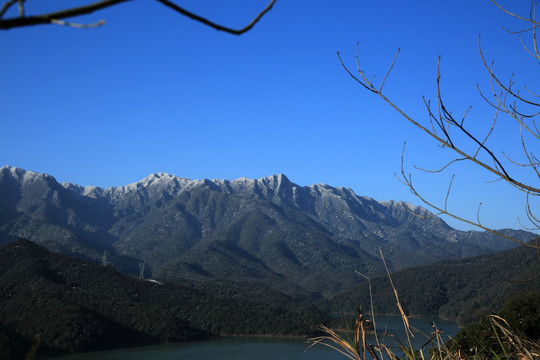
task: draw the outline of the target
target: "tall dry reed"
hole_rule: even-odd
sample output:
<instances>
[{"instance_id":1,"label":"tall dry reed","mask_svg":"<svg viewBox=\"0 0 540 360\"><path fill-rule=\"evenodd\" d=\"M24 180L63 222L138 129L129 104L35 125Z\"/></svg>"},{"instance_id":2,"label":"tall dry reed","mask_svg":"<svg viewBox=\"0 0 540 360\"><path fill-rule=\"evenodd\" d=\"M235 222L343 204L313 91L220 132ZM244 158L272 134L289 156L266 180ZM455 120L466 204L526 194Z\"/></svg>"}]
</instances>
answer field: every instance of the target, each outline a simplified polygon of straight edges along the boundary
<instances>
[{"instance_id":1,"label":"tall dry reed","mask_svg":"<svg viewBox=\"0 0 540 360\"><path fill-rule=\"evenodd\" d=\"M394 293L399 313L402 319L407 339L406 343L399 343L399 348L403 354L396 354L379 336L376 325L371 288L371 283L368 277L360 273L368 281L371 305L371 320L367 319L358 307L353 331L338 331L322 325L319 328L323 335L309 339L310 348L316 345L324 345L338 352L352 360L389 360L402 359L415 360L419 359L442 360L487 360L496 359L519 360L540 360L540 343L527 340L520 337L513 332L507 322L502 318L496 315L489 315L489 319L493 330L493 337L497 339L498 346L482 353L473 351L473 353L461 351L456 345L453 339L448 336L445 340L441 331L433 324L433 330L423 345L415 347L411 339L414 335L408 318L399 300L398 292L395 287L381 251L382 258ZM368 329L374 329L374 345L367 342ZM477 348L483 348L481 343ZM350 333L354 334L351 339Z\"/></svg>"}]
</instances>

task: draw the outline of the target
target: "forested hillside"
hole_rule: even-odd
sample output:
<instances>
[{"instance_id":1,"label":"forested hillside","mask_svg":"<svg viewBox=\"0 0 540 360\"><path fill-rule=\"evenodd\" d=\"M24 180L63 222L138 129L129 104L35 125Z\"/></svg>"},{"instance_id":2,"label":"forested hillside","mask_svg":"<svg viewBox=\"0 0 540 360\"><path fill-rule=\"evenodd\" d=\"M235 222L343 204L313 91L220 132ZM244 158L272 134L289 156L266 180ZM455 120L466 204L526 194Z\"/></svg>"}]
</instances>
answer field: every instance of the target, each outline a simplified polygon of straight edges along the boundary
<instances>
[{"instance_id":1,"label":"forested hillside","mask_svg":"<svg viewBox=\"0 0 540 360\"><path fill-rule=\"evenodd\" d=\"M319 323L327 321L326 317L312 306L295 302L280 294L274 299L274 293L253 286L249 295L245 289L236 298L234 294L212 294L189 287L176 284L165 284L128 278L120 274L111 266L104 266L53 253L27 240L18 240L0 248L0 350L1 358L16 359L15 355L29 350L31 344L38 342L40 353L87 351L110 347L129 346L167 341L179 341L203 339L222 334L255 335L308 335ZM6 356L10 351L14 357Z\"/></svg>"},{"instance_id":2,"label":"forested hillside","mask_svg":"<svg viewBox=\"0 0 540 360\"><path fill-rule=\"evenodd\" d=\"M528 247L521 246L495 255L484 255L461 260L449 260L429 265L409 268L392 274L392 280L398 292L401 303L408 314L422 316L436 316L466 323L477 320L483 315L497 312L509 297L519 293L540 289L540 260L536 251ZM369 288L368 283L364 282L338 295L323 306L329 310L337 312L349 312L354 309L354 304L362 306L366 312L370 306ZM398 314L395 297L388 276L381 276L371 280L373 296L373 304L376 314Z\"/></svg>"},{"instance_id":3,"label":"forested hillside","mask_svg":"<svg viewBox=\"0 0 540 360\"><path fill-rule=\"evenodd\" d=\"M188 278L198 281L223 280L256 282L297 298L312 299L330 296L360 281L356 271L372 276L383 274L384 269L377 252L382 248L391 271L411 266L499 251L510 248L513 244L490 233L455 230L423 208L398 201L383 202L355 194L351 189L320 184L300 187L282 174L256 179L241 178L234 180L192 180L162 173L153 174L140 181L121 187L102 188L57 182L53 176L4 165L0 170L0 244L25 237L55 252L111 263L122 273L139 274L139 266L145 265L145 275L173 281ZM501 230L519 239L529 242L535 235L524 231Z\"/></svg>"}]
</instances>

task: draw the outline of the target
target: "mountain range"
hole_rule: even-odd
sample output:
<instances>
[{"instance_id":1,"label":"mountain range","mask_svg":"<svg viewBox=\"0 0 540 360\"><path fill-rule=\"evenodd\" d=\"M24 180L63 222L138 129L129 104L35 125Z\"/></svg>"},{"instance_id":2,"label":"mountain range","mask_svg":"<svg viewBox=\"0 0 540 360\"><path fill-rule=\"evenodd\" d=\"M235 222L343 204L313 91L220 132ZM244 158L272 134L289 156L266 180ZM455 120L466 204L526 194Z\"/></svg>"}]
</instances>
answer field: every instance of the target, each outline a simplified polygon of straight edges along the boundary
<instances>
[{"instance_id":1,"label":"mountain range","mask_svg":"<svg viewBox=\"0 0 540 360\"><path fill-rule=\"evenodd\" d=\"M369 276L381 275L385 269L378 256L381 249L391 271L447 259L454 259L501 251L514 247L513 243L486 232L455 230L423 208L399 201L383 202L357 195L351 189L320 184L300 187L281 174L257 179L242 178L234 180L192 180L163 173L153 174L140 181L121 187L104 188L57 182L53 176L4 165L0 170L0 244L27 238L53 251L113 265L120 271L146 277L174 280L188 279L195 280L229 279L261 283L288 294L306 298L316 298L332 294L361 281L358 271ZM535 235L524 231L502 230L523 241L530 241Z\"/></svg>"}]
</instances>

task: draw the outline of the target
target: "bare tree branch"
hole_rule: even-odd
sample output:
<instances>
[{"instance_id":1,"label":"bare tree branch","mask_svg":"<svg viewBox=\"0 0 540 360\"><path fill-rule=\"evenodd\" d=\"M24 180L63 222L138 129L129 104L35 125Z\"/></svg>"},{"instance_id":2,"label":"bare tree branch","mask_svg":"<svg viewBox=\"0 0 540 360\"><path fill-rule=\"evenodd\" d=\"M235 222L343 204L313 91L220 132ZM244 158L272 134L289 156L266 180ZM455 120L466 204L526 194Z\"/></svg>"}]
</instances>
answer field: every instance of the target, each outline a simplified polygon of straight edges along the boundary
<instances>
[{"instance_id":1,"label":"bare tree branch","mask_svg":"<svg viewBox=\"0 0 540 360\"><path fill-rule=\"evenodd\" d=\"M75 27L95 27L103 24L104 20L88 25L84 25L59 20L88 14L126 2L131 0L104 0L81 6L44 14L32 16L25 16L22 4L24 0L10 0L5 3L0 11L0 29L7 29L44 24L57 24ZM246 26L240 29L234 29L218 24L187 10L168 0L156 0L166 6L185 16L217 30L236 35L242 34L250 30L275 4L276 0L271 0L269 4ZM3 15L18 1L20 16L6 19L2 19Z\"/></svg>"},{"instance_id":2,"label":"bare tree branch","mask_svg":"<svg viewBox=\"0 0 540 360\"><path fill-rule=\"evenodd\" d=\"M440 73L438 68L438 104L441 113L438 117L428 109L430 117L436 122L438 126L444 134L444 137L439 136L435 130L430 130L424 126L407 114L391 100L384 95L375 85L372 80L368 79L359 66L359 77L355 76L344 63L338 51L338 57L343 67L352 78L369 91L376 94L398 112L401 116L436 140L440 145L451 149L458 154L460 158L463 157L508 182L518 189L536 194L540 194L540 188L527 184L512 177L510 175L492 150L486 146L472 134L463 126L453 118L452 114L447 110L440 95ZM477 158L476 155L468 153L460 147L454 145L445 124L449 124L457 128L471 140L476 146L480 146L489 156L494 162L493 166Z\"/></svg>"},{"instance_id":3,"label":"bare tree branch","mask_svg":"<svg viewBox=\"0 0 540 360\"><path fill-rule=\"evenodd\" d=\"M454 178L455 178L455 175L452 175L448 188L447 193L445 198L444 207L444 211L448 211L447 209L448 201L450 194Z\"/></svg>"},{"instance_id":4,"label":"bare tree branch","mask_svg":"<svg viewBox=\"0 0 540 360\"><path fill-rule=\"evenodd\" d=\"M427 200L417 191L412 182L412 178L410 174L407 176L404 169L403 162L403 157L402 155L401 170L401 178L402 182L406 184L412 193L421 201L426 205L436 210L436 214L433 216L446 215L459 221L479 228L522 245L533 248L537 248L537 245L528 243L515 238L505 234L499 231L483 225L479 221L479 214L480 206L478 209L476 222L469 220L463 217L459 216L452 212L440 207L433 203ZM425 218L427 217L419 216L411 211L409 211L413 214L421 218ZM446 206L446 199L445 197L445 208Z\"/></svg>"},{"instance_id":5,"label":"bare tree branch","mask_svg":"<svg viewBox=\"0 0 540 360\"><path fill-rule=\"evenodd\" d=\"M448 167L454 163L458 162L459 161L468 160L465 158L460 158L458 159L454 159L445 164L444 166L436 170L430 170L422 168L416 165L413 167L424 172L433 173L438 173L442 172Z\"/></svg>"},{"instance_id":6,"label":"bare tree branch","mask_svg":"<svg viewBox=\"0 0 540 360\"><path fill-rule=\"evenodd\" d=\"M482 50L480 42L480 35L479 37L479 53L485 67L489 73L490 77L496 82L499 87L505 91L505 93L512 95L514 97L520 101L521 101L530 105L536 106L540 106L540 104L535 102L530 101L520 96L512 91L510 86L507 86L503 85L496 75L494 73L491 67L488 66L484 56Z\"/></svg>"},{"instance_id":7,"label":"bare tree branch","mask_svg":"<svg viewBox=\"0 0 540 360\"><path fill-rule=\"evenodd\" d=\"M11 6L17 2L17 0L12 0L5 2L1 9L0 10L0 19L3 17L6 12L7 11L8 11Z\"/></svg>"},{"instance_id":8,"label":"bare tree branch","mask_svg":"<svg viewBox=\"0 0 540 360\"><path fill-rule=\"evenodd\" d=\"M530 18L526 18L512 12L503 7L495 1L493 0L491 0L496 6L504 12L511 16L519 19L524 21L532 23L536 25L540 25L540 23L536 22L535 20ZM534 3L535 2L532 2L532 6L535 6Z\"/></svg>"},{"instance_id":9,"label":"bare tree branch","mask_svg":"<svg viewBox=\"0 0 540 360\"><path fill-rule=\"evenodd\" d=\"M9 0L11 1L7 1L0 10L0 19L2 18L4 14L8 11L11 6L15 4L18 0Z\"/></svg>"},{"instance_id":10,"label":"bare tree branch","mask_svg":"<svg viewBox=\"0 0 540 360\"><path fill-rule=\"evenodd\" d=\"M59 25L71 27L76 28L92 28L101 26L105 24L106 22L105 20L101 20L97 22L94 23L84 24L69 22L61 20L57 20L53 19L52 21L51 19L51 23Z\"/></svg>"},{"instance_id":11,"label":"bare tree branch","mask_svg":"<svg viewBox=\"0 0 540 360\"><path fill-rule=\"evenodd\" d=\"M103 0L94 3L74 8L66 9L59 11L40 15L24 17L11 18L0 20L0 29L9 29L17 27L29 26L54 23L54 20L69 18L89 14L99 10L105 9L130 0Z\"/></svg>"},{"instance_id":12,"label":"bare tree branch","mask_svg":"<svg viewBox=\"0 0 540 360\"><path fill-rule=\"evenodd\" d=\"M185 16L211 27L219 31L223 31L231 34L238 35L242 34L248 31L272 8L276 1L277 0L272 0L263 11L260 12L248 25L243 28L239 29L234 29L223 26L206 19L200 16L190 12L182 8L176 4L168 0L157 0L157 1L170 8L176 11Z\"/></svg>"},{"instance_id":13,"label":"bare tree branch","mask_svg":"<svg viewBox=\"0 0 540 360\"><path fill-rule=\"evenodd\" d=\"M25 13L23 4L24 2L24 0L18 0L18 5L19 15L20 17L24 17Z\"/></svg>"},{"instance_id":14,"label":"bare tree branch","mask_svg":"<svg viewBox=\"0 0 540 360\"><path fill-rule=\"evenodd\" d=\"M478 136L467 127L465 122L471 108L467 109L463 117L458 121L443 101L441 86L440 55L437 61L436 88L437 109L431 108L431 102L422 96L427 111L429 124L424 125L406 113L383 93L383 86L396 61L397 55L392 62L380 86L376 86L373 79L368 79L360 65L359 46L357 42L356 65L358 74L353 74L345 64L338 53L339 62L348 74L365 89L375 94L394 109L405 119L416 127L429 135L442 149L450 149L454 152L455 158L447 162L437 170L426 170L415 165L414 168L421 171L433 173L441 173L452 165L466 161L486 170L497 177L495 181L503 181L518 190L526 194L526 212L529 222L535 227L526 230L540 230L540 217L535 215L531 207L531 197L540 196L540 159L528 148L536 148L539 143L534 143L535 147L529 146L528 140L540 141L540 131L534 119L540 115L540 102L536 101L540 97L526 88L534 100L528 99L515 90L514 75L510 77L508 84L504 84L493 70L493 62L489 66L483 53L479 36L478 43L480 57L489 76L491 96L486 96L477 85L480 96L494 109L494 114L487 132L482 136ZM433 210L433 214L426 217L446 215L461 222L474 226L520 244L540 250L537 244L528 243L512 237L482 224L480 216L481 202L478 207L475 220L469 220L451 211L449 207L450 194L454 180L454 175L452 175L442 207L424 197L414 186L411 174L406 174L404 167L404 147L401 159L401 175L397 178L422 202ZM521 147L525 160L521 162L512 159L501 149L489 142L500 119L505 114L519 127ZM536 59L540 60L536 36L536 29L540 24L536 19L536 4L532 1L529 19L508 11L492 0L500 8L512 16L531 24L527 30L516 32L527 51ZM521 34L529 34L532 38L532 47L526 47ZM524 171L517 171L516 165L530 172L523 175ZM407 210L416 216L425 217L417 214L409 209Z\"/></svg>"},{"instance_id":15,"label":"bare tree branch","mask_svg":"<svg viewBox=\"0 0 540 360\"><path fill-rule=\"evenodd\" d=\"M480 211L482 204L482 202L480 202L477 210L477 222L480 226L481 225L480 216Z\"/></svg>"},{"instance_id":16,"label":"bare tree branch","mask_svg":"<svg viewBox=\"0 0 540 360\"><path fill-rule=\"evenodd\" d=\"M533 228L532 228L527 229L532 231L540 229L540 220L534 215L532 209L531 211L529 195L528 193L526 199L527 209L526 211L528 219L534 226Z\"/></svg>"},{"instance_id":17,"label":"bare tree branch","mask_svg":"<svg viewBox=\"0 0 540 360\"><path fill-rule=\"evenodd\" d=\"M389 75L396 61L400 51L400 49L399 47L394 58L383 79L379 88L379 92L382 92L383 87L385 82Z\"/></svg>"}]
</instances>

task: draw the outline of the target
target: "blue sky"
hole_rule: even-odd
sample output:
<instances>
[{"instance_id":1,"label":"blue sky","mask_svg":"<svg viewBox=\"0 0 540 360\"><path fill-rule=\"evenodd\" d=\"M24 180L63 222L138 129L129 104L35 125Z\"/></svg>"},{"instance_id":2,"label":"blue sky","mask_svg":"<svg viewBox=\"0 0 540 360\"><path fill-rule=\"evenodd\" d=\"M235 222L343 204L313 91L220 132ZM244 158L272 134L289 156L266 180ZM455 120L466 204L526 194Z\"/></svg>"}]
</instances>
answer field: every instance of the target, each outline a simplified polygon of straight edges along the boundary
<instances>
[{"instance_id":1,"label":"blue sky","mask_svg":"<svg viewBox=\"0 0 540 360\"><path fill-rule=\"evenodd\" d=\"M407 142L405 164L420 191L430 200L442 204L451 175L456 174L448 208L473 219L480 201L483 224L496 227L519 227L516 217L524 218L524 196L502 184L487 184L493 177L471 166L461 165L434 176L413 170L413 165L434 169L443 165L449 154L439 149L432 140L408 123L381 100L361 88L344 72L335 53L339 50L345 63L354 69L357 40L363 70L381 80L397 49L401 48L399 59L385 86L387 96L419 121L428 120L421 96L434 100L437 56L441 55L442 86L446 103L458 115L473 105L468 121L472 130L484 135L494 114L479 97L475 84L489 90L489 79L478 54L478 37L481 33L484 52L504 80L515 72L518 85L539 83L534 62L522 49L518 39L501 28L519 29L523 27L487 0L469 1L279 1L251 32L238 37L220 32L183 17L153 1L133 1L73 21L85 22L107 19L106 26L92 29L77 29L53 25L0 31L0 124L0 163L54 175L58 181L105 187L124 185L139 180L154 172L166 172L188 178L258 178L282 172L299 185L322 183L353 188L357 194L381 200L395 199L421 204L393 174L399 172L403 142ZM266 1L207 1L177 1L181 5L203 16L232 27L241 27L266 5ZM491 141L498 151L504 148L519 157L519 129L509 121L501 121ZM527 1L507 1L508 8L526 15L531 4ZM32 0L26 2L29 14L41 10L39 2ZM469 229L451 221L457 228Z\"/></svg>"}]
</instances>

